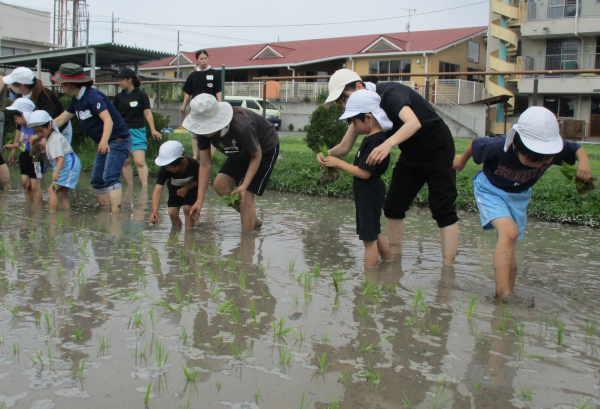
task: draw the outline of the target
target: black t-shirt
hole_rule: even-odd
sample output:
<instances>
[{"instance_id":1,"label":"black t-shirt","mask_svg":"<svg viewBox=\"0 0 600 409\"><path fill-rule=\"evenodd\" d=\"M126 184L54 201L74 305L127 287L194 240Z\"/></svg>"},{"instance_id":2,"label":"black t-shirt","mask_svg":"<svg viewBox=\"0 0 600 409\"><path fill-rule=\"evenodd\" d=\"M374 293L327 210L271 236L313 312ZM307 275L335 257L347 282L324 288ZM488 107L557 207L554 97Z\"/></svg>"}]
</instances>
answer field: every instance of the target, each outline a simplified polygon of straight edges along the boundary
<instances>
[{"instance_id":1,"label":"black t-shirt","mask_svg":"<svg viewBox=\"0 0 600 409\"><path fill-rule=\"evenodd\" d=\"M483 172L492 185L506 192L513 193L519 193L528 189L534 185L551 165L561 165L563 161L573 165L576 161L575 153L581 146L576 143L564 141L563 150L554 155L551 163L537 168L530 167L521 163L516 152L511 146L506 153L504 150L504 145L506 140L506 136L498 136L496 137L487 137L477 138L472 141L472 153L473 161L477 164L483 163Z\"/></svg>"},{"instance_id":2,"label":"black t-shirt","mask_svg":"<svg viewBox=\"0 0 600 409\"><path fill-rule=\"evenodd\" d=\"M385 173L389 166L390 160L390 154L380 163L376 165L369 165L366 163L370 153L387 139L384 132L378 132L378 133L365 137L360 146L354 161L354 165L371 173L370 179L380 178Z\"/></svg>"},{"instance_id":3,"label":"black t-shirt","mask_svg":"<svg viewBox=\"0 0 600 409\"><path fill-rule=\"evenodd\" d=\"M190 74L186 80L183 90L186 94L190 95L192 99L199 94L209 94L214 96L221 91L221 76L219 72L214 69L210 68L208 70L202 71L195 71Z\"/></svg>"},{"instance_id":4,"label":"black t-shirt","mask_svg":"<svg viewBox=\"0 0 600 409\"><path fill-rule=\"evenodd\" d=\"M129 129L138 129L144 127L144 110L151 109L149 98L145 92L138 87L136 87L129 93L121 92L116 95L113 100L113 104L125 122L125 123Z\"/></svg>"},{"instance_id":5,"label":"black t-shirt","mask_svg":"<svg viewBox=\"0 0 600 409\"><path fill-rule=\"evenodd\" d=\"M198 149L203 150L209 149L211 144L221 152L228 156L235 156L246 152L250 154L257 152L259 145L263 152L273 149L279 144L279 136L272 123L261 116L249 110L242 108L237 108L243 110L243 113L234 111L233 117L230 123L228 132L222 136L218 134L209 138L202 135L197 135Z\"/></svg>"},{"instance_id":6,"label":"black t-shirt","mask_svg":"<svg viewBox=\"0 0 600 409\"><path fill-rule=\"evenodd\" d=\"M36 104L36 110L44 110L54 119L63 113L64 109L58 97L49 89L44 90L50 95L50 99L43 91L39 95ZM61 132L67 127L69 122L67 121L60 129Z\"/></svg>"},{"instance_id":7,"label":"black t-shirt","mask_svg":"<svg viewBox=\"0 0 600 409\"><path fill-rule=\"evenodd\" d=\"M175 173L167 171L164 167L161 167L157 175L156 184L165 186L164 185L166 181L168 189L178 189L187 185L193 181L198 181L199 171L199 162L192 158L186 156L188 163L186 170L180 173Z\"/></svg>"}]
</instances>

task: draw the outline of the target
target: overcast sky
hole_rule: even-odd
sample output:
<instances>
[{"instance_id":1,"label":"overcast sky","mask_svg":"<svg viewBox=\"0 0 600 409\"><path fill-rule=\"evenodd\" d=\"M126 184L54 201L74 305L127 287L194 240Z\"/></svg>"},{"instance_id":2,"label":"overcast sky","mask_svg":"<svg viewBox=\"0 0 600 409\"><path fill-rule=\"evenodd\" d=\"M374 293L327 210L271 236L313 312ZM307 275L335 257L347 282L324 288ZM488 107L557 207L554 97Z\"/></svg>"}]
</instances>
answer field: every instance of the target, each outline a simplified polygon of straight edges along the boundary
<instances>
[{"instance_id":1,"label":"overcast sky","mask_svg":"<svg viewBox=\"0 0 600 409\"><path fill-rule=\"evenodd\" d=\"M477 26L488 26L489 2L479 0L378 0L371 2L364 0L312 0L292 1L241 0L231 1L147 0L130 2L121 0L88 0L91 22L90 43L97 44L111 41L111 13L121 20L115 27L121 31L115 34L115 42L122 44L175 53L177 49L177 29L180 32L181 51L193 51L197 49L247 44L320 38L383 33L403 32L408 21L408 8L416 9L416 13L411 12L411 31ZM53 11L54 0L3 0L3 2L48 11ZM211 26L236 26L267 26L280 25L283 27L206 27ZM359 22L355 21L385 19L386 20ZM125 24L126 22L158 25ZM172 25L189 25L186 27L177 27ZM438 10L456 8L452 10Z\"/></svg>"}]
</instances>

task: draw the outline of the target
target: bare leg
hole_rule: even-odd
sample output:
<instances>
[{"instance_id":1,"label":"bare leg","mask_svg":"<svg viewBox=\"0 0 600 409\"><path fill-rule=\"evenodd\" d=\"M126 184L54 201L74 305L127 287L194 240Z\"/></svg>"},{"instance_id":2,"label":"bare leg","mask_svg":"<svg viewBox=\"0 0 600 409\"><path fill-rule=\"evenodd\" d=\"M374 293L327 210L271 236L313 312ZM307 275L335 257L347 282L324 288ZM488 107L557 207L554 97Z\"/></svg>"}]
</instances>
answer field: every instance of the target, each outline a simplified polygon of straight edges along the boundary
<instances>
[{"instance_id":1,"label":"bare leg","mask_svg":"<svg viewBox=\"0 0 600 409\"><path fill-rule=\"evenodd\" d=\"M168 210L168 214L171 220L172 225L175 226L181 226L182 222L180 216L179 217L180 211L180 207L169 207ZM188 207L188 214L189 212L189 205Z\"/></svg>"},{"instance_id":2,"label":"bare leg","mask_svg":"<svg viewBox=\"0 0 600 409\"><path fill-rule=\"evenodd\" d=\"M508 217L504 217L493 220L491 223L498 232L498 236L493 260L494 264L494 271L496 286L496 296L499 300L508 295L512 294L512 288L516 279L516 262L515 249L518 236L518 229L513 219Z\"/></svg>"},{"instance_id":3,"label":"bare leg","mask_svg":"<svg viewBox=\"0 0 600 409\"><path fill-rule=\"evenodd\" d=\"M191 206L187 205L184 205L183 208L184 215L185 221L185 227L188 228L193 228L195 224L195 220L190 216L190 212Z\"/></svg>"},{"instance_id":4,"label":"bare leg","mask_svg":"<svg viewBox=\"0 0 600 409\"><path fill-rule=\"evenodd\" d=\"M403 241L405 228L404 223L404 219L394 219L386 218L386 223L388 234L388 239L392 254L402 254L403 248Z\"/></svg>"},{"instance_id":5,"label":"bare leg","mask_svg":"<svg viewBox=\"0 0 600 409\"><path fill-rule=\"evenodd\" d=\"M377 238L377 247L378 253L384 261L385 260L392 260L393 258L392 252L390 247L387 241L383 235L379 234Z\"/></svg>"},{"instance_id":6,"label":"bare leg","mask_svg":"<svg viewBox=\"0 0 600 409\"><path fill-rule=\"evenodd\" d=\"M10 191L10 178L8 166L5 164L1 165L0 166L0 180L3 186L3 190L7 192Z\"/></svg>"},{"instance_id":7,"label":"bare leg","mask_svg":"<svg viewBox=\"0 0 600 409\"><path fill-rule=\"evenodd\" d=\"M37 202L41 202L43 201L43 197L41 187L42 183L42 179L32 179L30 180L31 184L31 189L32 193L33 201Z\"/></svg>"},{"instance_id":8,"label":"bare leg","mask_svg":"<svg viewBox=\"0 0 600 409\"><path fill-rule=\"evenodd\" d=\"M109 196L111 208L111 212L116 213L120 211L121 205L122 193L122 189L114 189L108 192Z\"/></svg>"},{"instance_id":9,"label":"bare leg","mask_svg":"<svg viewBox=\"0 0 600 409\"><path fill-rule=\"evenodd\" d=\"M69 188L62 186L56 186L56 188L55 192L58 199L59 200L62 207L62 210L69 210L70 208L70 202L68 196Z\"/></svg>"},{"instance_id":10,"label":"bare leg","mask_svg":"<svg viewBox=\"0 0 600 409\"><path fill-rule=\"evenodd\" d=\"M57 211L58 209L58 198L55 190L56 186L53 184L48 188L49 198L49 210L52 211Z\"/></svg>"},{"instance_id":11,"label":"bare leg","mask_svg":"<svg viewBox=\"0 0 600 409\"><path fill-rule=\"evenodd\" d=\"M458 243L459 231L458 222L440 229L441 237L441 245L442 249L443 265L447 265L451 266L455 264L454 263L457 251Z\"/></svg>"},{"instance_id":12,"label":"bare leg","mask_svg":"<svg viewBox=\"0 0 600 409\"><path fill-rule=\"evenodd\" d=\"M31 189L31 185L29 176L25 175L22 174L21 176L23 188L24 188L25 200L28 201L33 201L33 197Z\"/></svg>"},{"instance_id":13,"label":"bare leg","mask_svg":"<svg viewBox=\"0 0 600 409\"><path fill-rule=\"evenodd\" d=\"M262 227L262 221L256 217L256 214L254 204L254 194L250 192L247 193L252 195L251 203L246 210L246 215L242 214L241 206L233 206L233 208L241 214L242 218L242 231L245 232L251 231L255 228ZM221 173L219 173L215 179L213 186L214 190L219 196L223 196L229 194L236 182L229 176ZM251 214L253 217L254 223L253 227L249 230L244 230L244 216L249 218ZM247 219L245 223L250 223Z\"/></svg>"},{"instance_id":14,"label":"bare leg","mask_svg":"<svg viewBox=\"0 0 600 409\"><path fill-rule=\"evenodd\" d=\"M138 149L132 153L134 163L135 163L142 186L143 187L147 187L148 183L148 168L145 161L145 151L142 149Z\"/></svg>"},{"instance_id":15,"label":"bare leg","mask_svg":"<svg viewBox=\"0 0 600 409\"><path fill-rule=\"evenodd\" d=\"M515 251L513 251L513 257L511 262L510 279L510 288L511 292L514 292L514 287L516 283L517 269L516 249L516 245L515 247Z\"/></svg>"},{"instance_id":16,"label":"bare leg","mask_svg":"<svg viewBox=\"0 0 600 409\"><path fill-rule=\"evenodd\" d=\"M129 186L133 185L133 172L131 164L132 162L131 156L129 157L128 157L123 166L122 170L122 174L125 181Z\"/></svg>"},{"instance_id":17,"label":"bare leg","mask_svg":"<svg viewBox=\"0 0 600 409\"><path fill-rule=\"evenodd\" d=\"M248 233L253 231L256 226L256 212L254 202L254 193L247 191L246 196L243 203L239 206L239 210L241 217L241 225L243 233Z\"/></svg>"},{"instance_id":18,"label":"bare leg","mask_svg":"<svg viewBox=\"0 0 600 409\"><path fill-rule=\"evenodd\" d=\"M106 207L110 206L111 202L110 201L109 193L104 193L100 194L97 194L97 198L100 206L102 207Z\"/></svg>"},{"instance_id":19,"label":"bare leg","mask_svg":"<svg viewBox=\"0 0 600 409\"><path fill-rule=\"evenodd\" d=\"M192 138L192 147L193 159L198 160L198 153L197 138L196 136L192 134L191 136Z\"/></svg>"},{"instance_id":20,"label":"bare leg","mask_svg":"<svg viewBox=\"0 0 600 409\"><path fill-rule=\"evenodd\" d=\"M373 267L377 266L379 259L379 255L378 250L377 241L368 241L362 240L365 248L364 265L366 267Z\"/></svg>"}]
</instances>

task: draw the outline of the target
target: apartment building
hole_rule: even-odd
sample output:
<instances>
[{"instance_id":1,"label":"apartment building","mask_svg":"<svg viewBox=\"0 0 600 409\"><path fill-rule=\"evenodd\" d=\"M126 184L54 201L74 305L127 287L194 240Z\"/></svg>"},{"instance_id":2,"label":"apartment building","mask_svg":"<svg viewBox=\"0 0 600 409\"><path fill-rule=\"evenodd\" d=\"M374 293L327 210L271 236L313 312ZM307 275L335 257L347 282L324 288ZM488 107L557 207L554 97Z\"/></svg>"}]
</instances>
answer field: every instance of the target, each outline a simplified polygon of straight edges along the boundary
<instances>
[{"instance_id":1,"label":"apartment building","mask_svg":"<svg viewBox=\"0 0 600 409\"><path fill-rule=\"evenodd\" d=\"M22 7L4 3L0 3L0 57L26 54L31 52L44 51L56 46L49 42L51 38L51 13L39 10Z\"/></svg>"},{"instance_id":2,"label":"apartment building","mask_svg":"<svg viewBox=\"0 0 600 409\"><path fill-rule=\"evenodd\" d=\"M590 69L600 69L600 0L491 0L487 66L490 71ZM552 75L538 76L538 103L554 112L561 123L563 135L569 137L600 136L600 76L592 74ZM504 118L509 123L516 123L520 114L529 106L533 105L534 76L498 76L487 77L487 90L492 95L508 94L512 97L505 113L501 106L491 113L489 128L494 133L502 133Z\"/></svg>"}]
</instances>

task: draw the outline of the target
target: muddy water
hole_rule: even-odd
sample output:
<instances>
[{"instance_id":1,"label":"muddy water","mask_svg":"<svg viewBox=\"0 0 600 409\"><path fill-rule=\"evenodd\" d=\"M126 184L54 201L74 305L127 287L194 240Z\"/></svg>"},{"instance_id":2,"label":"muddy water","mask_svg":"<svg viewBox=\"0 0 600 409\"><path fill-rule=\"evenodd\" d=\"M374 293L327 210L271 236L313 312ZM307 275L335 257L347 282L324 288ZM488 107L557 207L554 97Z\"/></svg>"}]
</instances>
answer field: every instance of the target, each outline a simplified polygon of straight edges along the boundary
<instances>
[{"instance_id":1,"label":"muddy water","mask_svg":"<svg viewBox=\"0 0 600 409\"><path fill-rule=\"evenodd\" d=\"M600 304L599 231L531 221L518 253L520 272L516 293L535 298L536 308L494 306L485 299L494 289L491 266L495 235L480 229L476 214L461 214L461 234L456 269L442 269L437 230L427 211L416 209L409 214L404 257L364 272L362 265L363 248L354 231L354 205L349 201L267 193L257 204L265 225L257 234L240 235L239 218L210 193L199 224L192 231L172 231L163 201L159 225L147 224L150 192L126 192L123 212L115 217L98 209L88 179L82 176L78 190L72 194L72 212L65 214L24 206L20 189L0 196L0 299L0 401L5 407L42 408L145 407L146 392L149 408L330 408L380 408L419 407L476 408L541 407L548 408L595 407L600 401L599 336L585 334ZM478 303L469 314L469 303L474 295ZM340 278L336 292L331 273Z\"/></svg>"}]
</instances>

